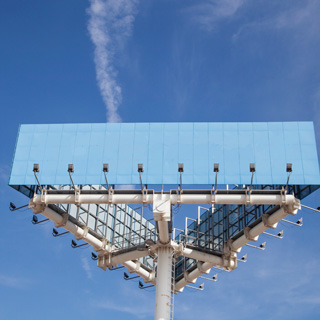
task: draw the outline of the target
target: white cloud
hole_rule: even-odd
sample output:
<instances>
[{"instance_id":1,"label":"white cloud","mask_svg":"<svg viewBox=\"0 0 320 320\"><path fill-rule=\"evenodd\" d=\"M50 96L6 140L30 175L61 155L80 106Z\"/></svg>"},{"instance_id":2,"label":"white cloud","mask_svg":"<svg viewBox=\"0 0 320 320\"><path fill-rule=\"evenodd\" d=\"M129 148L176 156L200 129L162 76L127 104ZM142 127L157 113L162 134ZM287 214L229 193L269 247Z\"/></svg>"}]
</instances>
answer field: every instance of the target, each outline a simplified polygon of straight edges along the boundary
<instances>
[{"instance_id":1,"label":"white cloud","mask_svg":"<svg viewBox=\"0 0 320 320\"><path fill-rule=\"evenodd\" d=\"M88 280L89 279L92 279L92 273L90 265L87 258L83 257L81 258L82 264L82 266L85 271L87 275Z\"/></svg>"},{"instance_id":2,"label":"white cloud","mask_svg":"<svg viewBox=\"0 0 320 320\"><path fill-rule=\"evenodd\" d=\"M199 24L202 28L208 31L212 30L216 27L218 22L224 19L234 16L241 7L245 4L247 0L209 0L205 1L202 1L198 4L190 7L186 10L192 15L192 20Z\"/></svg>"},{"instance_id":3,"label":"white cloud","mask_svg":"<svg viewBox=\"0 0 320 320\"><path fill-rule=\"evenodd\" d=\"M0 274L0 285L3 286L20 289L22 289L24 288L32 282L28 279L23 278L19 277L15 277L2 274Z\"/></svg>"},{"instance_id":4,"label":"white cloud","mask_svg":"<svg viewBox=\"0 0 320 320\"><path fill-rule=\"evenodd\" d=\"M114 65L114 58L116 53L123 48L125 41L131 34L135 15L137 11L137 6L138 0L90 0L90 5L88 13L90 17L88 27L91 39L95 46L94 59L96 70L96 76L102 97L107 109L107 118L108 122L121 122L121 118L118 111L122 99L121 88L117 82L117 74Z\"/></svg>"}]
</instances>

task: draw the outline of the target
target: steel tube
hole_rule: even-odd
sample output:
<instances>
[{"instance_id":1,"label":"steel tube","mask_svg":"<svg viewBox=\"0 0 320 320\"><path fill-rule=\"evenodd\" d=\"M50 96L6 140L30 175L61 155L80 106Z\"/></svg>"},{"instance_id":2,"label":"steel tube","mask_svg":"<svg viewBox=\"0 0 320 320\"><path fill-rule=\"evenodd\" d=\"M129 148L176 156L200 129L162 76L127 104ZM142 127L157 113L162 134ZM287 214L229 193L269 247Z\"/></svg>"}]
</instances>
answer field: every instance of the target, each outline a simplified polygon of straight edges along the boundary
<instances>
[{"instance_id":1,"label":"steel tube","mask_svg":"<svg viewBox=\"0 0 320 320\"><path fill-rule=\"evenodd\" d=\"M294 195L287 195L253 194L248 197L244 194L218 194L213 197L209 194L183 194L180 196L171 193L170 198L171 204L200 204L198 205L207 204L230 204L239 205L243 204L270 205L293 205L295 200ZM140 204L142 203L153 204L153 195L151 194L146 195L144 199L141 194L115 194L111 197L107 194L80 194L77 200L74 194L60 194L47 194L43 196L43 200L41 200L41 195L35 194L32 201L36 204L105 204L109 203L118 204Z\"/></svg>"},{"instance_id":2,"label":"steel tube","mask_svg":"<svg viewBox=\"0 0 320 320\"><path fill-rule=\"evenodd\" d=\"M173 249L170 247L159 247L158 250L157 279L156 277L156 292L155 311L155 315L154 320L170 320L171 302L171 296L172 276L171 271L172 273L172 257Z\"/></svg>"}]
</instances>

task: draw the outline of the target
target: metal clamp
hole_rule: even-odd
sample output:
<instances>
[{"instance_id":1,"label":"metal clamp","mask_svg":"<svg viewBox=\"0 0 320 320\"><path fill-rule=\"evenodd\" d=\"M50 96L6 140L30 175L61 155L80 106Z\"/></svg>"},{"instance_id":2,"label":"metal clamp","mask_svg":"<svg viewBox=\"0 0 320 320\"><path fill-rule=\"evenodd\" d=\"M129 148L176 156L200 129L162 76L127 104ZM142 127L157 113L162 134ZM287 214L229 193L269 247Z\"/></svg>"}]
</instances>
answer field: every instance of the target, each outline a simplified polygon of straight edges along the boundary
<instances>
[{"instance_id":1,"label":"metal clamp","mask_svg":"<svg viewBox=\"0 0 320 320\"><path fill-rule=\"evenodd\" d=\"M61 223L55 223L55 226L56 228L63 227L67 224L68 219L69 215L68 213L64 213L61 215L63 219Z\"/></svg>"},{"instance_id":2,"label":"metal clamp","mask_svg":"<svg viewBox=\"0 0 320 320\"><path fill-rule=\"evenodd\" d=\"M248 186L245 192L246 198L246 206L249 206L251 203L251 197L252 189L248 189L250 188Z\"/></svg>"},{"instance_id":3,"label":"metal clamp","mask_svg":"<svg viewBox=\"0 0 320 320\"><path fill-rule=\"evenodd\" d=\"M75 236L76 240L80 240L85 239L88 233L89 229L88 227L84 227L83 229L84 231L82 236Z\"/></svg>"},{"instance_id":4,"label":"metal clamp","mask_svg":"<svg viewBox=\"0 0 320 320\"><path fill-rule=\"evenodd\" d=\"M113 204L113 197L114 191L112 186L110 186L110 188L108 190L108 200L109 204Z\"/></svg>"},{"instance_id":5,"label":"metal clamp","mask_svg":"<svg viewBox=\"0 0 320 320\"><path fill-rule=\"evenodd\" d=\"M285 190L282 186L281 192L280 190L281 200L281 205L284 206L286 205L286 198L287 190Z\"/></svg>"},{"instance_id":6,"label":"metal clamp","mask_svg":"<svg viewBox=\"0 0 320 320\"><path fill-rule=\"evenodd\" d=\"M44 203L45 205L46 201L47 190L43 188L41 189L41 193L40 197L41 203Z\"/></svg>"},{"instance_id":7,"label":"metal clamp","mask_svg":"<svg viewBox=\"0 0 320 320\"><path fill-rule=\"evenodd\" d=\"M75 188L74 190L75 194L75 203L78 207L80 204L80 197L81 193L80 189Z\"/></svg>"}]
</instances>

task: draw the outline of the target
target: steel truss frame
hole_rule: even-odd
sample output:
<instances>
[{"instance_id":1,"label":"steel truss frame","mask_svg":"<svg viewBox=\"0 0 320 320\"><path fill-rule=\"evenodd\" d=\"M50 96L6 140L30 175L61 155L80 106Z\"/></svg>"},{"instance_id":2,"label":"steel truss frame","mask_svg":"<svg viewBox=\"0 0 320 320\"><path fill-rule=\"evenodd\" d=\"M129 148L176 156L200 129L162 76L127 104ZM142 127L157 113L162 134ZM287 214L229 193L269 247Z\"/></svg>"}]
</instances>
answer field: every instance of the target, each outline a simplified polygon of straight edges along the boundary
<instances>
[{"instance_id":1,"label":"steel truss frame","mask_svg":"<svg viewBox=\"0 0 320 320\"><path fill-rule=\"evenodd\" d=\"M275 228L278 222L290 214L296 214L301 207L299 199L282 188L278 190L270 187L259 189L209 190L172 190L168 192L157 192L149 189L139 190L124 190L84 188L66 190L43 187L40 194L35 191L28 206L36 213L41 213L53 221L57 227L62 227L74 234L77 239L81 239L92 245L98 253L98 266L104 269L122 264L131 272L135 273L143 278L145 282L150 282L156 285L156 304L155 319L168 319L171 292L182 292L185 286L196 281L203 273L208 273L212 267L223 267L233 271L237 266L237 254L245 244L251 241L256 241L259 235L269 228ZM121 241L117 241L117 236L113 237L111 242L106 237L106 232L103 226L108 227L108 219L111 215L109 208L111 206L120 208L129 204L153 205L154 218L157 228L157 232L151 230L148 236L138 242L133 241L132 228L127 234L124 227ZM196 221L173 240L171 240L172 206L184 204L204 204L211 205L214 210L208 210L201 216L200 221ZM94 230L90 229L90 211L88 206L93 204L97 206ZM79 208L75 218L70 213L70 205L74 205ZM178 261L175 265L175 276L172 277L173 256L178 257ZM311 191L300 188L298 194L300 198ZM123 223L128 220L118 220L115 212L113 228L117 228L116 221ZM99 219L101 211L107 218ZM183 268L178 268L182 260ZM102 206L108 206L106 211ZM147 257L152 262L146 262Z\"/></svg>"}]
</instances>

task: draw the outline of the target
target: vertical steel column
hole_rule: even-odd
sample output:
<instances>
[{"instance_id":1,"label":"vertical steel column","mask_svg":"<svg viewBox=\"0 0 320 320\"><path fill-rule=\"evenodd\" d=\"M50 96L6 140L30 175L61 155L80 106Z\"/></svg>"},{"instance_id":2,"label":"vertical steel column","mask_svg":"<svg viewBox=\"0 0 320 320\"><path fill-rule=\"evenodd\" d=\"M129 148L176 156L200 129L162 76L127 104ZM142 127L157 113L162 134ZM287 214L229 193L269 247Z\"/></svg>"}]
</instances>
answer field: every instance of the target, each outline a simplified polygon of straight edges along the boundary
<instances>
[{"instance_id":1,"label":"vertical steel column","mask_svg":"<svg viewBox=\"0 0 320 320\"><path fill-rule=\"evenodd\" d=\"M170 320L171 300L171 292L172 270L172 263L173 263L172 259L173 247L159 247L158 250L157 268L156 287L155 315L155 320Z\"/></svg>"}]
</instances>

